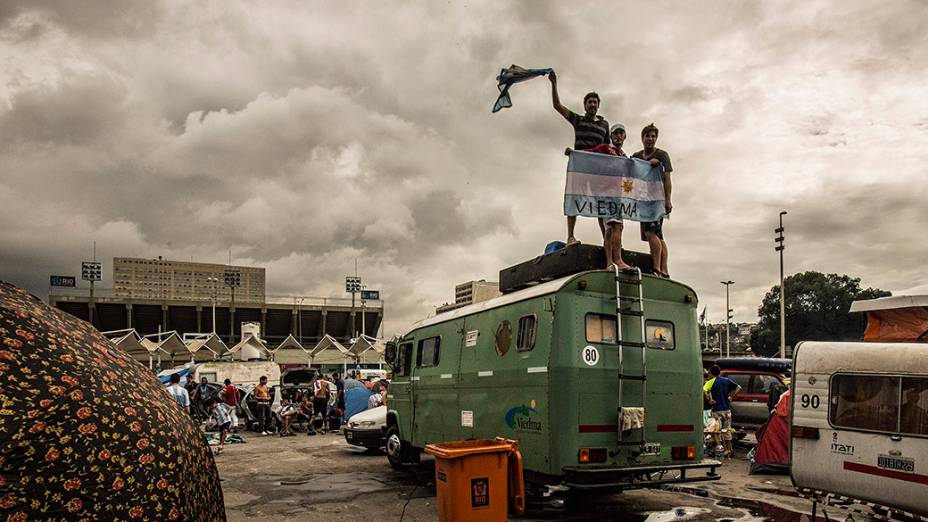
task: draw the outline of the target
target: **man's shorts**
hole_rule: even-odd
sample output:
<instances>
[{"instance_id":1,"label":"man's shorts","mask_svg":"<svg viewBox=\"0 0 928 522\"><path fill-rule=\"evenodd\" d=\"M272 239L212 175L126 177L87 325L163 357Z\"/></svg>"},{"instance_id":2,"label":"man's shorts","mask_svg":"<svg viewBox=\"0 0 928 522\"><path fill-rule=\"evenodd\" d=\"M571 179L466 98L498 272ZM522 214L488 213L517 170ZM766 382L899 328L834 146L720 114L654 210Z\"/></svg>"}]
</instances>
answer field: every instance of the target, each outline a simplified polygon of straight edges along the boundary
<instances>
[{"instance_id":1,"label":"man's shorts","mask_svg":"<svg viewBox=\"0 0 928 522\"><path fill-rule=\"evenodd\" d=\"M731 431L732 427L732 418L730 409L723 411L718 411L712 412L712 416L717 420L720 426L722 440L731 441L732 437Z\"/></svg>"},{"instance_id":2,"label":"man's shorts","mask_svg":"<svg viewBox=\"0 0 928 522\"><path fill-rule=\"evenodd\" d=\"M219 430L222 431L226 431L230 429L232 423L229 421L218 426Z\"/></svg>"},{"instance_id":3,"label":"man's shorts","mask_svg":"<svg viewBox=\"0 0 928 522\"><path fill-rule=\"evenodd\" d=\"M649 231L653 232L659 239L663 240L662 228L663 218L661 218L657 221L653 222L640 222L640 235L642 241L647 241L647 237L646 232Z\"/></svg>"}]
</instances>

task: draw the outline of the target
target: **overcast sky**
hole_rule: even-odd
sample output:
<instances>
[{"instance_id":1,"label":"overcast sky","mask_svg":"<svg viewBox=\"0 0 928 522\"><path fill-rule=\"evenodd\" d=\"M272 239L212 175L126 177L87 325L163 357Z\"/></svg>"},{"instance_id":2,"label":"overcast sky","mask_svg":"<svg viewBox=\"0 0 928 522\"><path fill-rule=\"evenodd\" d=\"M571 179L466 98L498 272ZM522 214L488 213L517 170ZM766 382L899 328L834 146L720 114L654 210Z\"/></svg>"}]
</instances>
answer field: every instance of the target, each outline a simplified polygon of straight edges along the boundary
<instances>
[{"instance_id":1,"label":"overcast sky","mask_svg":"<svg viewBox=\"0 0 928 522\"><path fill-rule=\"evenodd\" d=\"M357 262L365 285L381 291L386 303L386 336L398 333L453 297L454 284L473 279L498 280L498 270L540 254L546 243L566 237L562 212L566 146L572 145L572 129L550 106L550 82L540 78L512 88L513 108L491 115L499 70L511 64L556 69L563 103L580 113L585 92L599 91L605 118L629 127L628 151L639 149L639 128L653 121L661 130L658 146L670 152L674 167L674 213L665 227L672 277L694 286L712 321L724 320L724 279L734 280L731 299L737 321L754 321L763 294L779 279L773 236L779 210L786 209L787 274L812 269L861 277L863 286L928 292L926 261L928 126L928 9L923 2L703 2L698 4L583 2L208 2L3 0L0 14L0 277L45 297L49 274L77 275L95 240L108 287L112 256L135 256L226 263L265 266L270 295L344 296L344 278ZM586 243L601 241L594 220L580 219L577 237ZM628 227L625 246L646 252L635 227Z\"/></svg>"}]
</instances>

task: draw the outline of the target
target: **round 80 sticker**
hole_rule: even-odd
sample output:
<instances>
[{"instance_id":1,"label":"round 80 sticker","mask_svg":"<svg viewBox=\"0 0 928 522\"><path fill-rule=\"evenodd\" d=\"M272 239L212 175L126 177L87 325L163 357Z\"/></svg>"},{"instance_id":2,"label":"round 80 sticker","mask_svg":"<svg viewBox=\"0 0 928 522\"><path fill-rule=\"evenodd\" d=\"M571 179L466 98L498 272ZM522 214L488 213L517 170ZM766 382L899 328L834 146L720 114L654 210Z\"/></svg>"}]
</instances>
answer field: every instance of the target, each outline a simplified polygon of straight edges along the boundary
<instances>
[{"instance_id":1,"label":"round 80 sticker","mask_svg":"<svg viewBox=\"0 0 928 522\"><path fill-rule=\"evenodd\" d=\"M589 366L594 366L598 363L599 359L599 353L597 348L588 344L583 350L581 355L583 362Z\"/></svg>"}]
</instances>

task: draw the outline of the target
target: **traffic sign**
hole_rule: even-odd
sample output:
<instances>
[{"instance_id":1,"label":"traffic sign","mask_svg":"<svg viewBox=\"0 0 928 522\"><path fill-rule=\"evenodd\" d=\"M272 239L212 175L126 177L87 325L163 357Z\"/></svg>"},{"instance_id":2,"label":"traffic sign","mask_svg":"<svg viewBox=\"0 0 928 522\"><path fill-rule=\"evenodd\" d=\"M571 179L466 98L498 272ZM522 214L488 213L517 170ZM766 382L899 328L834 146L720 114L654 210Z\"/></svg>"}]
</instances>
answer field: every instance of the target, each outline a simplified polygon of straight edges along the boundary
<instances>
[{"instance_id":1,"label":"traffic sign","mask_svg":"<svg viewBox=\"0 0 928 522\"><path fill-rule=\"evenodd\" d=\"M375 290L361 290L361 300L378 300L380 299L379 295L379 291Z\"/></svg>"},{"instance_id":2,"label":"traffic sign","mask_svg":"<svg viewBox=\"0 0 928 522\"><path fill-rule=\"evenodd\" d=\"M71 276L50 275L50 286L57 287L76 287L76 277Z\"/></svg>"},{"instance_id":3,"label":"traffic sign","mask_svg":"<svg viewBox=\"0 0 928 522\"><path fill-rule=\"evenodd\" d=\"M82 280L89 281L101 281L102 270L100 262L86 262L82 262Z\"/></svg>"}]
</instances>

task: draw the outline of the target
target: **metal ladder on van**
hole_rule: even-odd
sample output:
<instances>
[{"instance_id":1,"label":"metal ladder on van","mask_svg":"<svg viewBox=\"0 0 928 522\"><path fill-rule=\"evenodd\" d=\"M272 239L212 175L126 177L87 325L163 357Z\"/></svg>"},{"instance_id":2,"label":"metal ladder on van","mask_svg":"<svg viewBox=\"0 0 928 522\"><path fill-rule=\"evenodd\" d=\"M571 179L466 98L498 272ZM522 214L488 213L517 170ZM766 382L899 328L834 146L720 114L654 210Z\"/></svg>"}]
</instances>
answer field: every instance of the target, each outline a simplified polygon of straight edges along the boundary
<instances>
[{"instance_id":1,"label":"metal ladder on van","mask_svg":"<svg viewBox=\"0 0 928 522\"><path fill-rule=\"evenodd\" d=\"M640 407L644 410L647 396L646 336L642 282L642 274L640 268L628 269L621 270L615 266L616 294L616 330L618 350L618 443L623 444L622 416L624 384L628 380L641 382L641 393L642 401ZM626 348L641 349L641 371L637 374L626 374L624 352ZM628 341L623 334L622 318L626 316L638 317L640 326L640 341ZM637 287L637 296L631 295L626 296L622 294L622 284ZM640 444L644 445L645 429L639 429L641 437Z\"/></svg>"}]
</instances>

